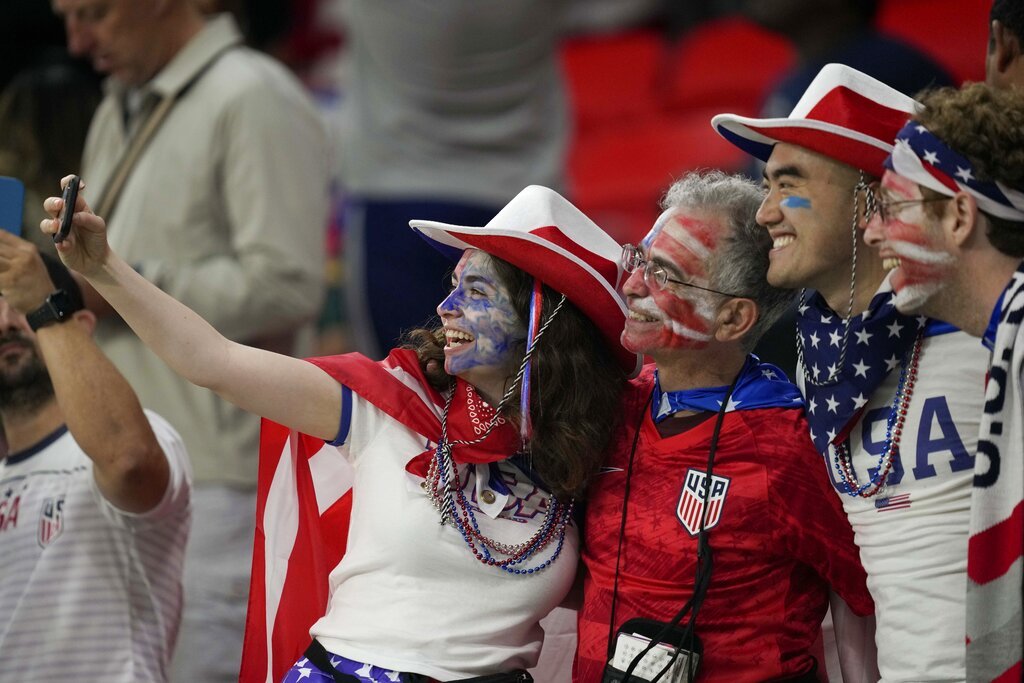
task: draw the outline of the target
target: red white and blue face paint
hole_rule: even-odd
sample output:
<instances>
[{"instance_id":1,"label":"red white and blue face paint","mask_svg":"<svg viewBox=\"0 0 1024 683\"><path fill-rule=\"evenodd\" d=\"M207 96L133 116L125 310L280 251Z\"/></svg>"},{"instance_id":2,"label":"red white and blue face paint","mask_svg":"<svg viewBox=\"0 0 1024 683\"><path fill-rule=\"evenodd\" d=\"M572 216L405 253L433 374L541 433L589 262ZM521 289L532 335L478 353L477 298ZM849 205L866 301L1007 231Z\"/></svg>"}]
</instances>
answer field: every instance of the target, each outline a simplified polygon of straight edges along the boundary
<instances>
[{"instance_id":1,"label":"red white and blue face paint","mask_svg":"<svg viewBox=\"0 0 1024 683\"><path fill-rule=\"evenodd\" d=\"M711 341L718 295L669 282L665 287L649 287L644 280L643 268L637 268L624 285L629 311L622 339L623 346L632 352L654 354L661 350L705 347ZM672 278L703 287L710 287L707 268L717 243L719 223L692 211L669 209L663 213L639 246L646 259L664 267Z\"/></svg>"},{"instance_id":2,"label":"red white and blue face paint","mask_svg":"<svg viewBox=\"0 0 1024 683\"><path fill-rule=\"evenodd\" d=\"M514 310L508 289L499 279L489 255L476 249L466 249L452 276L452 291L438 306L437 311L443 322L447 343L444 350L446 372L461 378L486 392L496 384L500 386L511 372L515 349L525 340L526 328Z\"/></svg>"},{"instance_id":3,"label":"red white and blue face paint","mask_svg":"<svg viewBox=\"0 0 1024 683\"><path fill-rule=\"evenodd\" d=\"M883 201L894 206L888 212L888 220L884 221L876 215L868 226L869 233L881 233L879 249L885 269L893 271L890 281L895 294L894 303L899 311L909 313L921 310L928 300L948 284L958 262L936 221L925 209L920 185L892 171L886 170L881 182ZM899 206L898 202L915 202Z\"/></svg>"}]
</instances>

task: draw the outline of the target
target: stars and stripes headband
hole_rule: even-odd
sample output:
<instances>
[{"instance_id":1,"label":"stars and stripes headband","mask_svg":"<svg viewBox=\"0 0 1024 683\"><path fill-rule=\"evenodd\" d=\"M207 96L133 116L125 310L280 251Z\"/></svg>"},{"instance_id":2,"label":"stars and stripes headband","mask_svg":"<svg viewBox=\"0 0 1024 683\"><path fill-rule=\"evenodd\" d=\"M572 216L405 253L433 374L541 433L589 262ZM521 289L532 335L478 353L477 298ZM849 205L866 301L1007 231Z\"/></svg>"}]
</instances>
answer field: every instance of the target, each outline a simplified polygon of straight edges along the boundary
<instances>
[{"instance_id":1,"label":"stars and stripes headband","mask_svg":"<svg viewBox=\"0 0 1024 683\"><path fill-rule=\"evenodd\" d=\"M1006 186L998 181L991 182L981 181L975 176L971 162L953 149L918 122L911 120L898 133L893 151L884 163L887 168L918 184L950 197L961 191L972 195L982 211L992 216L1016 222L1024 222L1024 193Z\"/></svg>"}]
</instances>

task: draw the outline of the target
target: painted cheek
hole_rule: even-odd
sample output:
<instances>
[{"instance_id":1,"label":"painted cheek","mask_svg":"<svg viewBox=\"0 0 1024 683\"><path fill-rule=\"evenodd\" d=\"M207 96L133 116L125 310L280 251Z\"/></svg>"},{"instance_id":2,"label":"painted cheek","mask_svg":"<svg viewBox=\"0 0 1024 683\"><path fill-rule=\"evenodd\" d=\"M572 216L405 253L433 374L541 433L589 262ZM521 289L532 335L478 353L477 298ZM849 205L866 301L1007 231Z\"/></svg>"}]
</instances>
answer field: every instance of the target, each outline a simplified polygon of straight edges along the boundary
<instances>
[{"instance_id":1,"label":"painted cheek","mask_svg":"<svg viewBox=\"0 0 1024 683\"><path fill-rule=\"evenodd\" d=\"M450 357L447 366L449 373L456 373L480 366L504 366L510 359L515 346L523 338L514 312L489 302L470 302L463 312L463 323L459 326L474 337L471 348Z\"/></svg>"},{"instance_id":2,"label":"painted cheek","mask_svg":"<svg viewBox=\"0 0 1024 683\"><path fill-rule=\"evenodd\" d=\"M893 279L893 287L898 291L903 288L911 286L939 285L948 278L956 264L956 258L925 230L921 225L896 220L890 222L887 228L887 245L900 259L900 267Z\"/></svg>"},{"instance_id":3,"label":"painted cheek","mask_svg":"<svg viewBox=\"0 0 1024 683\"><path fill-rule=\"evenodd\" d=\"M652 297L656 305L665 315L663 331L664 346L672 348L699 348L705 346L711 340L710 329L711 318L704 302L678 296L667 290L652 292Z\"/></svg>"},{"instance_id":4,"label":"painted cheek","mask_svg":"<svg viewBox=\"0 0 1024 683\"><path fill-rule=\"evenodd\" d=\"M808 198L797 196L788 196L780 201L779 206L786 209L803 209L808 210L812 208L811 202Z\"/></svg>"}]
</instances>

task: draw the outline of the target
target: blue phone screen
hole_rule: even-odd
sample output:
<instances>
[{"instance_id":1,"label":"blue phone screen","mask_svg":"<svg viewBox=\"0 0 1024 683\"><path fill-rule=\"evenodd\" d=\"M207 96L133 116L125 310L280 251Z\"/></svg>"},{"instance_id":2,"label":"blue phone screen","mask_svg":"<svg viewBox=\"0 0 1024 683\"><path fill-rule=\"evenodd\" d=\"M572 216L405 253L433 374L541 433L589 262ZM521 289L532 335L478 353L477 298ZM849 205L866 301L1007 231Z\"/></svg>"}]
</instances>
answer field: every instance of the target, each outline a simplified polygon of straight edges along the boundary
<instances>
[{"instance_id":1,"label":"blue phone screen","mask_svg":"<svg viewBox=\"0 0 1024 683\"><path fill-rule=\"evenodd\" d=\"M23 182L16 178L0 176L0 228L16 235L21 235L22 227L25 189Z\"/></svg>"}]
</instances>

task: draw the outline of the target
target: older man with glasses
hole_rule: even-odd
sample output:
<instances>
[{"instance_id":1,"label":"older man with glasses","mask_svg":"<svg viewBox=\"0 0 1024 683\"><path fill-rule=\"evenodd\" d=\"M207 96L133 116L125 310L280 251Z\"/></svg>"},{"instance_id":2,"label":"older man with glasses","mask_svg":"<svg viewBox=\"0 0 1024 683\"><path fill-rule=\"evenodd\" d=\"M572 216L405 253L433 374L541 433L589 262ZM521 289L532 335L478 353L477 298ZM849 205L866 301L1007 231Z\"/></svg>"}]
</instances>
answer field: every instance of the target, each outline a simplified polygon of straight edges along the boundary
<instances>
[{"instance_id":1,"label":"older man with glasses","mask_svg":"<svg viewBox=\"0 0 1024 683\"><path fill-rule=\"evenodd\" d=\"M585 524L585 576L574 681L654 680L661 668L680 670L659 680L741 681L746 680L817 680L815 646L831 586L861 615L873 611L851 530L808 435L801 395L779 369L749 354L756 340L790 303L793 293L770 286L765 279L771 239L753 220L763 194L747 179L713 172L686 176L667 192L664 212L642 243L624 247L622 268L630 274L624 286L629 310L622 345L653 359L626 393L623 427L604 469L592 483ZM701 653L698 672L687 671L688 653Z\"/></svg>"}]
</instances>

